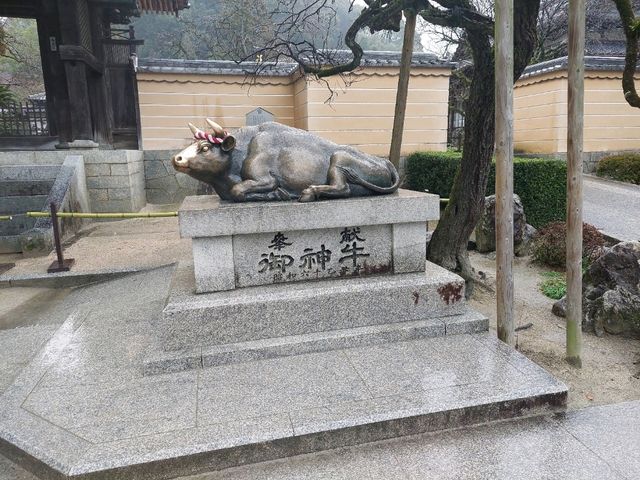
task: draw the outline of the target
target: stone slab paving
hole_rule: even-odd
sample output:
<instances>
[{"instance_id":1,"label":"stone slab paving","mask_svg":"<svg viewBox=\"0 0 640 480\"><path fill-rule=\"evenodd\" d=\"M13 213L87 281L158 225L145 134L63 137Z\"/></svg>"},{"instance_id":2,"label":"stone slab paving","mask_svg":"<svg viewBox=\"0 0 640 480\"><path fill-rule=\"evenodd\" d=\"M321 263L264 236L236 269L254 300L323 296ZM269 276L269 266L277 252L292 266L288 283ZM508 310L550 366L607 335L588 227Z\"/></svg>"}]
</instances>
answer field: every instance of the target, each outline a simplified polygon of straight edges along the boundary
<instances>
[{"instance_id":1,"label":"stone slab paving","mask_svg":"<svg viewBox=\"0 0 640 480\"><path fill-rule=\"evenodd\" d=\"M521 480L539 479L568 480L634 480L640 477L640 464L637 453L640 446L640 401L593 407L561 415L547 416L487 424L457 430L411 436L397 439L337 449L180 478L184 480L385 480L393 479L416 480ZM37 480L34 476L0 455L0 480Z\"/></svg>"},{"instance_id":2,"label":"stone slab paving","mask_svg":"<svg viewBox=\"0 0 640 480\"><path fill-rule=\"evenodd\" d=\"M588 175L584 175L584 221L593 225L608 235L621 241L640 241L640 190L640 186L613 181Z\"/></svg>"},{"instance_id":3,"label":"stone slab paving","mask_svg":"<svg viewBox=\"0 0 640 480\"><path fill-rule=\"evenodd\" d=\"M414 436L253 465L192 477L188 480L241 480L345 479L476 480L528 480L533 479L574 480L628 480L640 478L640 467L637 461L637 450L640 445L640 434L638 429L617 430L617 423L627 420L640 420L640 401L624 404L590 408L568 414L563 418L549 416L489 424L458 430ZM587 442L573 431L588 428L593 424L599 425L604 436L591 436ZM618 438L612 445L609 441L613 436Z\"/></svg>"},{"instance_id":4,"label":"stone slab paving","mask_svg":"<svg viewBox=\"0 0 640 480\"><path fill-rule=\"evenodd\" d=\"M520 354L504 346L488 333L465 334L262 360L149 377L143 376L142 363L148 349L157 347L152 322L162 311L173 269L167 268L74 290L64 301L66 320L31 361L16 376L0 398L0 450L12 458L19 456L45 478L58 478L58 471L75 478L166 478L385 439L520 415L564 405L566 387Z\"/></svg>"}]
</instances>

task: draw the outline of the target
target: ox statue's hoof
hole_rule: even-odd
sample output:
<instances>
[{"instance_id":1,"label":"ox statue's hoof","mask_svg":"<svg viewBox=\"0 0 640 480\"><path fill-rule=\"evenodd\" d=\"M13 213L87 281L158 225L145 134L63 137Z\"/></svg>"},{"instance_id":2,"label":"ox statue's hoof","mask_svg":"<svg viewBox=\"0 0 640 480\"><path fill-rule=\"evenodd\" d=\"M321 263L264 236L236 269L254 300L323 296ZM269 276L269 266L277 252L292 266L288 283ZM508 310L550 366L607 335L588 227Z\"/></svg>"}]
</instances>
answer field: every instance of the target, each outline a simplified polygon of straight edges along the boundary
<instances>
[{"instance_id":1,"label":"ox statue's hoof","mask_svg":"<svg viewBox=\"0 0 640 480\"><path fill-rule=\"evenodd\" d=\"M315 192L312 188L307 188L302 191L300 196L299 198L299 202L311 202L316 200L317 196Z\"/></svg>"}]
</instances>

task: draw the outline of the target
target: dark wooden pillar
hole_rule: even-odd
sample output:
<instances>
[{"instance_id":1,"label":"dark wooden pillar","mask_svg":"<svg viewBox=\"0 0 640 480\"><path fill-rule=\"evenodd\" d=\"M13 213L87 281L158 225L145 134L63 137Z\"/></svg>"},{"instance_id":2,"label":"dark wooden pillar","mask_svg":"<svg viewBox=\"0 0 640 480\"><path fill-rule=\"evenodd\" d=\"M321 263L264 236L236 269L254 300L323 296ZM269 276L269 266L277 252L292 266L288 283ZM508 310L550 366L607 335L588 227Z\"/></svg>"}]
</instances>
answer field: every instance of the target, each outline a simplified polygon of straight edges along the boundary
<instances>
[{"instance_id":1,"label":"dark wooden pillar","mask_svg":"<svg viewBox=\"0 0 640 480\"><path fill-rule=\"evenodd\" d=\"M91 101L91 109L93 117L94 131L94 138L101 145L112 145L114 124L112 107L110 93L109 77L106 66L107 62L105 56L104 39L108 34L108 25L105 21L104 16L104 9L98 5L90 5L91 34L92 34L93 53L96 59L103 67L100 72L94 71L90 72L88 78L89 94Z\"/></svg>"},{"instance_id":2,"label":"dark wooden pillar","mask_svg":"<svg viewBox=\"0 0 640 480\"><path fill-rule=\"evenodd\" d=\"M61 38L59 26L57 6L55 2L42 2L36 18L42 67L46 96L49 133L53 136L58 136L60 142L71 142L70 115L68 101L68 95L64 65L60 60L58 50Z\"/></svg>"},{"instance_id":3,"label":"dark wooden pillar","mask_svg":"<svg viewBox=\"0 0 640 480\"><path fill-rule=\"evenodd\" d=\"M80 61L65 61L65 69L66 73L68 90L70 94L69 101L71 116L71 125L73 141L80 140L93 140L93 127L90 106L90 102L89 91L87 81L87 69L84 63Z\"/></svg>"},{"instance_id":4,"label":"dark wooden pillar","mask_svg":"<svg viewBox=\"0 0 640 480\"><path fill-rule=\"evenodd\" d=\"M86 13L88 8L85 0L57 0L59 26L61 35L61 43L57 50L64 67L68 97L69 119L70 134L67 142L60 141L59 148L83 148L99 146L94 141L94 126L92 116L90 94L88 84L88 76L90 64L94 68L99 68L92 54L92 42L83 27L87 26L88 18Z\"/></svg>"}]
</instances>

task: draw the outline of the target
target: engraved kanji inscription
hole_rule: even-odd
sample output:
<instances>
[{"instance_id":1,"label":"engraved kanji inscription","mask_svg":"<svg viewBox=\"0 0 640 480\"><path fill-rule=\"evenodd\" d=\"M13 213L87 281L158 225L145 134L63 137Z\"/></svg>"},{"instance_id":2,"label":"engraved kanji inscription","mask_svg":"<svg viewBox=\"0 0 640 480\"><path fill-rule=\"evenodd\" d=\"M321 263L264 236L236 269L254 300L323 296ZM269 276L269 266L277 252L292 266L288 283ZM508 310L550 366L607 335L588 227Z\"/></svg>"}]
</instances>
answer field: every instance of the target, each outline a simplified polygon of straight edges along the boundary
<instances>
[{"instance_id":1,"label":"engraved kanji inscription","mask_svg":"<svg viewBox=\"0 0 640 480\"><path fill-rule=\"evenodd\" d=\"M327 249L324 244L322 244L320 250L316 251L312 248L305 248L303 254L300 258L301 262L299 266L303 271L312 271L315 267L325 271L327 263L331 261L331 250Z\"/></svg>"},{"instance_id":2,"label":"engraved kanji inscription","mask_svg":"<svg viewBox=\"0 0 640 480\"><path fill-rule=\"evenodd\" d=\"M287 268L294 264L294 258L288 255L274 254L276 253L272 252L268 254L264 253L261 255L262 259L258 262L259 269L259 273L263 273L267 271L276 271L281 273L285 273Z\"/></svg>"},{"instance_id":3,"label":"engraved kanji inscription","mask_svg":"<svg viewBox=\"0 0 640 480\"><path fill-rule=\"evenodd\" d=\"M365 247L358 244L358 242L366 242L365 238L360 237L360 227L354 227L352 228L345 228L341 233L341 237L340 244L345 244L343 248L339 251L347 255L342 256L338 261L341 264L346 261L351 261L354 269L358 268L359 273L358 259L369 257L370 253L365 253Z\"/></svg>"},{"instance_id":4,"label":"engraved kanji inscription","mask_svg":"<svg viewBox=\"0 0 640 480\"><path fill-rule=\"evenodd\" d=\"M279 251L283 249L288 246L292 246L292 243L286 241L289 239L283 234L279 231L274 237L271 243L268 247L268 248L273 249Z\"/></svg>"}]
</instances>

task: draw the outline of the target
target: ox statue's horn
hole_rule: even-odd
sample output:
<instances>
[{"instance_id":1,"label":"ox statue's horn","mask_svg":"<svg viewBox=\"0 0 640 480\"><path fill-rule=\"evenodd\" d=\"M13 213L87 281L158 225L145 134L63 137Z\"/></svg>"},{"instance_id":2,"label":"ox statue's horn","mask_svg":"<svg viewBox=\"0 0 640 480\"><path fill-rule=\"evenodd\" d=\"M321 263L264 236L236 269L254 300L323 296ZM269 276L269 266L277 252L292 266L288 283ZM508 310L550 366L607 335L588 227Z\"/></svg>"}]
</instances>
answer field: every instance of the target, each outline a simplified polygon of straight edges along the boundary
<instances>
[{"instance_id":1,"label":"ox statue's horn","mask_svg":"<svg viewBox=\"0 0 640 480\"><path fill-rule=\"evenodd\" d=\"M201 130L196 127L196 126L191 123L188 123L188 125L193 135L196 136Z\"/></svg>"},{"instance_id":2,"label":"ox statue's horn","mask_svg":"<svg viewBox=\"0 0 640 480\"><path fill-rule=\"evenodd\" d=\"M220 125L209 118L207 118L206 121L212 129L215 135L215 136L220 138L224 137L226 133L225 131Z\"/></svg>"}]
</instances>

